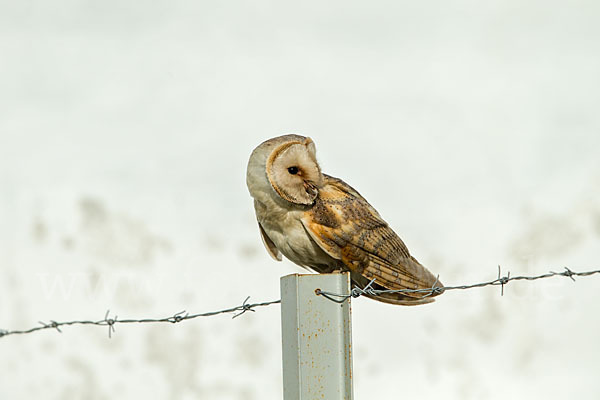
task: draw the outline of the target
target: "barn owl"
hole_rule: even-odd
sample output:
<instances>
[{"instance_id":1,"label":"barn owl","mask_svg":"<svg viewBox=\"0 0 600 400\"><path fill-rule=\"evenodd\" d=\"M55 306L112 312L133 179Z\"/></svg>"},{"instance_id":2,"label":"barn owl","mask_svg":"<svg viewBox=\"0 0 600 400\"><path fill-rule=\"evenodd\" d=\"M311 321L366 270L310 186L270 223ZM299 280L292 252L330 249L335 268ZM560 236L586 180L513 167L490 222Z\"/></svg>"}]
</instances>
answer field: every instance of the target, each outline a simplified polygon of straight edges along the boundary
<instances>
[{"instance_id":1,"label":"barn owl","mask_svg":"<svg viewBox=\"0 0 600 400\"><path fill-rule=\"evenodd\" d=\"M314 142L308 137L290 134L267 140L254 149L248 162L246 181L253 200L260 233L267 251L276 261L281 261L283 255L296 264L319 273L327 273L349 270L353 287L363 288L375 279L371 287L378 289L425 289L444 286L411 255L403 242L374 209L359 193L342 180L322 173L316 158L316 148ZM369 296L379 301L402 305L414 305L432 302L432 296L425 297L420 293L385 293L377 296Z\"/></svg>"}]
</instances>

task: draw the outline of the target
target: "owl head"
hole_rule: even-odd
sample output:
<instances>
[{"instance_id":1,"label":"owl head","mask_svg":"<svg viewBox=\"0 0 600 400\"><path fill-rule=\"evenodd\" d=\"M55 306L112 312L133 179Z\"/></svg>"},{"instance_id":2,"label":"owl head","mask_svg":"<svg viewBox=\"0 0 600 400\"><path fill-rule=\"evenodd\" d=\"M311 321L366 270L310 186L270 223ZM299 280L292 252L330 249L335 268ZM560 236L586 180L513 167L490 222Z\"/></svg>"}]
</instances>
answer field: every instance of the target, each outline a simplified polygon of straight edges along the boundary
<instances>
[{"instance_id":1,"label":"owl head","mask_svg":"<svg viewBox=\"0 0 600 400\"><path fill-rule=\"evenodd\" d=\"M254 149L249 160L247 170L247 185L252 196L257 199L262 194L270 192L291 203L301 205L309 205L313 203L318 194L318 190L322 185L323 177L316 159L316 148L314 143L310 138L291 134L270 139L262 143Z\"/></svg>"}]
</instances>

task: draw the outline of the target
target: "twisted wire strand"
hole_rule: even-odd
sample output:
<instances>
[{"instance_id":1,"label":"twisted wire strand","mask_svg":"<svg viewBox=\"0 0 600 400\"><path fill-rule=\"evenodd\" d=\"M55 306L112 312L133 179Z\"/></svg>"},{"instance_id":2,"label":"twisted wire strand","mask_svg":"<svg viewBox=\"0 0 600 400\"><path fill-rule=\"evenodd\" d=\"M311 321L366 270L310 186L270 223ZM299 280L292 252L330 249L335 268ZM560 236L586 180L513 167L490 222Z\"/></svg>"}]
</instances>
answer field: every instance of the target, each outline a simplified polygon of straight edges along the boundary
<instances>
[{"instance_id":1,"label":"twisted wire strand","mask_svg":"<svg viewBox=\"0 0 600 400\"><path fill-rule=\"evenodd\" d=\"M544 274L533 276L510 276L510 271L503 277L500 266L498 266L498 274L497 278L492 280L473 284L437 287L439 276L431 288L411 289L387 290L373 289L372 285L376 283L376 279L372 279L364 288L353 288L350 294L341 294L327 291L317 290L317 294L337 303L342 303L350 298L356 298L365 295L376 296L387 293L399 293L412 294L417 293L422 294L421 298L429 297L435 294L440 294L446 291L457 290L464 290L489 286L501 286L501 297L504 293L504 286L510 282L514 281L523 280L531 281L559 276L567 277L574 281L576 276L581 277L590 276L596 274L600 274L600 270L594 270L582 272L576 272L564 266L564 272L555 272L551 271Z\"/></svg>"},{"instance_id":2,"label":"twisted wire strand","mask_svg":"<svg viewBox=\"0 0 600 400\"><path fill-rule=\"evenodd\" d=\"M256 308L267 306L280 303L282 300L276 300L258 303L247 303L251 296L248 296L241 305L221 310L201 313L189 314L184 310L163 318L119 319L117 315L110 317L110 309L105 313L104 318L97 320L83 320L65 321L59 322L52 320L48 322L39 321L40 325L28 329L20 330L0 330L0 338L11 335L27 334L42 330L51 329L55 329L62 334L61 327L75 325L85 325L108 326L108 336L110 339L115 331L115 325L121 324L144 323L177 323L201 317L208 317L223 314L233 314L232 318L238 317L249 311L254 312Z\"/></svg>"},{"instance_id":3,"label":"twisted wire strand","mask_svg":"<svg viewBox=\"0 0 600 400\"><path fill-rule=\"evenodd\" d=\"M43 330L54 329L62 334L61 327L77 325L107 326L109 339L115 331L115 326L120 324L147 323L177 323L202 317L208 317L223 314L233 314L232 319L240 316L249 311L254 312L259 308L281 303L281 299L257 303L248 303L251 296L247 296L241 305L215 311L191 314L184 310L166 317L158 318L124 319L119 319L117 315L110 317L110 310L107 310L103 318L98 320L84 320L62 321L49 320L49 322L39 321L39 326L21 330L6 330L0 329L0 338L13 335L27 334ZM492 280L473 284L439 287L437 286L438 280L433 284L431 288L417 289L385 290L375 289L371 286L376 283L375 279L371 280L364 288L353 288L350 294L342 294L316 289L315 294L337 303L342 303L351 298L357 298L363 295L377 296L386 293L417 293L422 294L422 298L452 290L465 290L489 286L501 286L501 295L504 295L504 286L510 282L521 280L531 281L560 276L569 278L575 282L575 277L583 277L600 274L600 270L594 270L582 272L576 272L566 267L563 272L550 272L534 276L510 276L510 272L503 276L499 265L497 278Z\"/></svg>"}]
</instances>

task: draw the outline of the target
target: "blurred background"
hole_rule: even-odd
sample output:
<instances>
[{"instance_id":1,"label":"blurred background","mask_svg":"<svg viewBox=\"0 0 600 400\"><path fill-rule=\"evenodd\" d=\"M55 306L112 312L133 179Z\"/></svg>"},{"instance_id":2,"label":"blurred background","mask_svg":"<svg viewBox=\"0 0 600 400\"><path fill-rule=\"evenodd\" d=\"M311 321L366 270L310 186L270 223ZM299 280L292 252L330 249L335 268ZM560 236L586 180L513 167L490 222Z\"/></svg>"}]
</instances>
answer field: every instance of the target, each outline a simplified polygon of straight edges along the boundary
<instances>
[{"instance_id":1,"label":"blurred background","mask_svg":"<svg viewBox=\"0 0 600 400\"><path fill-rule=\"evenodd\" d=\"M293 3L274 1L195 2L191 1L0 1L0 329L35 327L40 320L103 319L107 309L121 318L162 317L179 311L204 312L238 305L250 294L252 302L279 299L279 277L302 270L288 261L275 263L262 247L245 178L246 162L253 148L267 138L291 132L313 137L323 171L350 183L375 206L420 261L449 285L473 283L496 278L498 264L514 275L597 268L600 251L600 3L593 1L342 1ZM353 301L354 389L356 399L399 398L493 399L514 398L599 398L600 354L599 277L564 279L511 283L501 298L499 287L447 293L431 305L407 309L360 298ZM111 340L101 327L74 327L0 339L0 399L93 399L132 398L247 400L282 398L279 306L270 306L233 320L227 315L177 324L117 326Z\"/></svg>"}]
</instances>

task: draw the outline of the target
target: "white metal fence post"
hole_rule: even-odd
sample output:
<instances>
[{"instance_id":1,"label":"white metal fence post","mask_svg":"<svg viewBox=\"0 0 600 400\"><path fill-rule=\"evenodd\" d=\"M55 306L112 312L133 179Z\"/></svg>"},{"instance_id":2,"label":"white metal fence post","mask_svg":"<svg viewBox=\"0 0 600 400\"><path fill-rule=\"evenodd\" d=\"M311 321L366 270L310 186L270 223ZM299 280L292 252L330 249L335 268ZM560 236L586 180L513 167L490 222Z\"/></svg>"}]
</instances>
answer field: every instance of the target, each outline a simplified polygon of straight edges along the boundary
<instances>
[{"instance_id":1,"label":"white metal fence post","mask_svg":"<svg viewBox=\"0 0 600 400\"><path fill-rule=\"evenodd\" d=\"M336 303L316 294L315 289L343 294L350 294L350 278L348 273L336 273L332 274L293 274L281 278L281 293L283 381L284 400L353 400L351 345L351 316L349 299L341 304Z\"/></svg>"}]
</instances>

